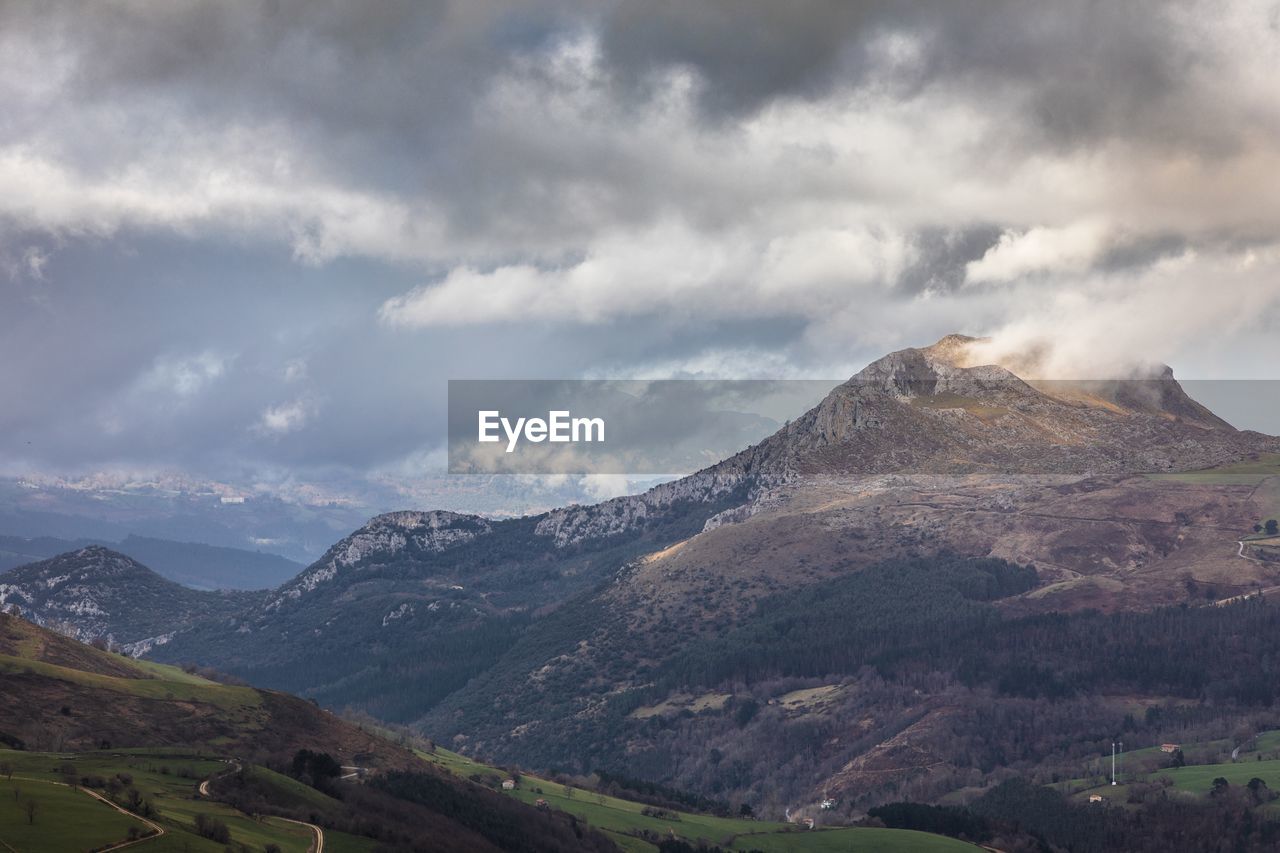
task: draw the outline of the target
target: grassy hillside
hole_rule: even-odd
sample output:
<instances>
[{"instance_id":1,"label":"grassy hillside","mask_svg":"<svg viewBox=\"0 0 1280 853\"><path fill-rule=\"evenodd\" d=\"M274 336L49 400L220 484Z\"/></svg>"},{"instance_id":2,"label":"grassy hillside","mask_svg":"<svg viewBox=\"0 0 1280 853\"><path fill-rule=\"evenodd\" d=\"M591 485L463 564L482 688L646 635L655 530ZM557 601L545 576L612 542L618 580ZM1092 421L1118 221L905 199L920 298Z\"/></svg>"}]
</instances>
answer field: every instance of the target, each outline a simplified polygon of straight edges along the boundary
<instances>
[{"instance_id":1,"label":"grassy hillside","mask_svg":"<svg viewBox=\"0 0 1280 853\"><path fill-rule=\"evenodd\" d=\"M152 821L164 829L164 834L147 841L145 850L178 853L221 853L228 845L202 836L196 831L196 815L226 823L232 843L243 843L258 851L273 843L286 853L306 853L312 834L304 828L281 821L260 821L219 803L196 797L197 781L224 768L222 761L171 754L136 754L126 751L106 753L65 754L0 751L0 763L13 769L13 779L0 782L0 797L12 796L12 788L21 789L23 802L29 795L43 799L34 826L25 826L25 814L21 815L23 827L4 820L18 809L0 809L0 840L20 851L80 851L128 839L131 827L143 832L148 829L140 819L123 815L84 792L61 784L67 777L63 769L70 768L79 786L86 780L98 794L127 801L129 788L137 791L153 812Z\"/></svg>"},{"instance_id":2,"label":"grassy hillside","mask_svg":"<svg viewBox=\"0 0 1280 853\"><path fill-rule=\"evenodd\" d=\"M10 809L0 827L0 851L80 851L122 842L143 832L148 850L216 853L226 849L308 851L319 826L329 853L408 850L453 853L518 850L572 853L614 849L607 838L562 813L538 810L434 768L405 749L288 694L217 683L172 667L139 662L68 639L10 615L0 613L0 743L19 748L0 750L0 777L23 810ZM362 767L361 779L343 780L340 765ZM34 803L29 821L24 803Z\"/></svg>"},{"instance_id":3,"label":"grassy hillside","mask_svg":"<svg viewBox=\"0 0 1280 853\"><path fill-rule=\"evenodd\" d=\"M171 747L179 745L213 754L263 758L321 745L344 763L375 767L409 767L416 761L409 752L346 723L306 701L281 693L216 683L172 666L131 659L79 643L7 614L0 614L0 674L8 694L25 697L25 702L0 704L0 743L35 750L82 750L98 748Z\"/></svg>"}]
</instances>

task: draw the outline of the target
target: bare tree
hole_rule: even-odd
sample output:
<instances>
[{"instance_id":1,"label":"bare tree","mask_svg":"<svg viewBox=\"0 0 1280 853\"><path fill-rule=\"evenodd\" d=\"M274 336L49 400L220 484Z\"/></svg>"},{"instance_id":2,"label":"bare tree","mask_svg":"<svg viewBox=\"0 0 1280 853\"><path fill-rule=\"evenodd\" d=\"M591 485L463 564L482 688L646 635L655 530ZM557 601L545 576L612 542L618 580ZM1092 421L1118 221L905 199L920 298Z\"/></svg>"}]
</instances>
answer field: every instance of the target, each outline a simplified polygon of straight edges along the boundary
<instances>
[{"instance_id":1,"label":"bare tree","mask_svg":"<svg viewBox=\"0 0 1280 853\"><path fill-rule=\"evenodd\" d=\"M0 762L0 775L5 776L7 780L11 780L13 773L13 767L11 763L6 761L7 762Z\"/></svg>"},{"instance_id":2,"label":"bare tree","mask_svg":"<svg viewBox=\"0 0 1280 853\"><path fill-rule=\"evenodd\" d=\"M28 799L25 805L25 811L29 825L33 825L35 822L35 818L39 808L39 803L34 799Z\"/></svg>"}]
</instances>

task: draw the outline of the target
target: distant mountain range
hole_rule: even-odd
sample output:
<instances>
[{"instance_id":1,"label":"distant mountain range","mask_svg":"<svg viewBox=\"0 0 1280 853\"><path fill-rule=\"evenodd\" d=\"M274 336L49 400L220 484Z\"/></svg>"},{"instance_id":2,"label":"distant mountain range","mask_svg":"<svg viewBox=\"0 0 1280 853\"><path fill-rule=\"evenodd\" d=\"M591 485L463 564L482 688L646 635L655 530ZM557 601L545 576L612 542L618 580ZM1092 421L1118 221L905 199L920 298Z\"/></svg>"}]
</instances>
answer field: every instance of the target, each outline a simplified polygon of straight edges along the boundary
<instances>
[{"instance_id":1,"label":"distant mountain range","mask_svg":"<svg viewBox=\"0 0 1280 853\"><path fill-rule=\"evenodd\" d=\"M0 536L31 539L52 538L81 543L117 544L132 536L274 554L302 564L310 564L338 538L379 512L417 503L502 517L542 512L553 507L594 500L591 481L566 477L456 476L415 473L401 480L372 480L355 476L340 478L324 487L291 486L275 488L206 482L177 477L150 479L100 476L77 479L42 477L0 478Z\"/></svg>"},{"instance_id":2,"label":"distant mountain range","mask_svg":"<svg viewBox=\"0 0 1280 853\"><path fill-rule=\"evenodd\" d=\"M1188 397L1168 371L1116 382L1026 382L1002 366L970 363L973 339L950 335L931 347L905 350L876 361L776 434L716 465L642 494L503 521L442 511L381 514L330 548L320 559L272 592L233 600L200 595L176 608L182 622L166 644L146 646L157 660L209 663L247 679L407 723L476 754L543 768L608 769L782 812L838 795L847 810L912 793L926 800L983 780L1013 762L1048 773L1078 771L1063 748L1096 752L1098 732L1128 731L1133 739L1173 738L1175 725L1236 725L1268 697L1248 691L1205 638L1261 629L1273 616L1265 603L1230 602L1280 585L1280 561L1267 543L1248 539L1255 523L1280 514L1280 439L1235 429ZM10 580L39 619L56 612L130 644L148 642L157 626L135 616L127 601L101 619L33 591L72 567L47 565ZM1132 709L1182 707L1212 696L1214 704L1199 717ZM1091 668L1112 653L1088 638L1105 638L1130 667ZM109 563L99 552L80 553L70 563ZM1056 737L1035 735L1049 718Z\"/></svg>"}]
</instances>

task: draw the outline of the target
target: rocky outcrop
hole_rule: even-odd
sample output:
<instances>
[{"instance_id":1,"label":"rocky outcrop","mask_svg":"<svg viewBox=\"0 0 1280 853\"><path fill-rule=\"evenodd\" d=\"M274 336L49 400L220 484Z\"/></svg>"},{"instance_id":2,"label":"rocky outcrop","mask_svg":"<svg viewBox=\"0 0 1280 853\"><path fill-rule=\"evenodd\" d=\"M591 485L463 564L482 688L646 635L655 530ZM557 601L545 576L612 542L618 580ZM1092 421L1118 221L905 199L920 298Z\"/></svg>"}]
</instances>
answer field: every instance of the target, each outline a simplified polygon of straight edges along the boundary
<instances>
[{"instance_id":1,"label":"rocky outcrop","mask_svg":"<svg viewBox=\"0 0 1280 853\"><path fill-rule=\"evenodd\" d=\"M423 554L437 554L492 532L492 524L482 517L445 511L400 511L380 515L332 547L322 558L277 592L267 604L268 609L278 608L290 600L296 600L336 577L342 572L372 560L384 560L407 550Z\"/></svg>"}]
</instances>

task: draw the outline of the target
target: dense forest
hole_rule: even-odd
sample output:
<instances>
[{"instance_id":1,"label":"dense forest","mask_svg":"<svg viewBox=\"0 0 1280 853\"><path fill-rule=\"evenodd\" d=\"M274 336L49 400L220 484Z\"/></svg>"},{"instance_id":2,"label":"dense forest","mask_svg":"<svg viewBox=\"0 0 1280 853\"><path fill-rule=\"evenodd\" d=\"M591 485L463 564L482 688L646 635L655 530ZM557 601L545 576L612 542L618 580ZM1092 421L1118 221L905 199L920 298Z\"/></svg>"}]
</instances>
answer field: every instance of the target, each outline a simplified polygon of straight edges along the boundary
<instances>
[{"instance_id":1,"label":"dense forest","mask_svg":"<svg viewBox=\"0 0 1280 853\"><path fill-rule=\"evenodd\" d=\"M1154 693L1249 707L1271 707L1280 688L1280 609L1259 597L1219 607L1182 605L1149 611L1106 614L1092 611L1007 618L988 602L1031 588L1035 571L996 560L969 560L947 556L935 560L892 561L827 584L788 593L762 602L749 620L723 636L694 644L664 667L658 692L682 686L710 687L782 677L817 677L850 674L869 664L889 679L915 672L947 672L967 687L989 687L1004 695L1056 699L1108 691Z\"/></svg>"},{"instance_id":2,"label":"dense forest","mask_svg":"<svg viewBox=\"0 0 1280 853\"><path fill-rule=\"evenodd\" d=\"M985 633L999 621L999 613L989 602L1033 588L1036 582L1035 570L994 559L968 559L946 555L937 558L889 561L845 577L763 600L751 618L725 635L695 644L668 664L658 679L659 692L683 685L715 685L725 681L753 681L786 676L817 676L853 672L865 664L890 659L904 650L931 643L944 646L955 637Z\"/></svg>"}]
</instances>

